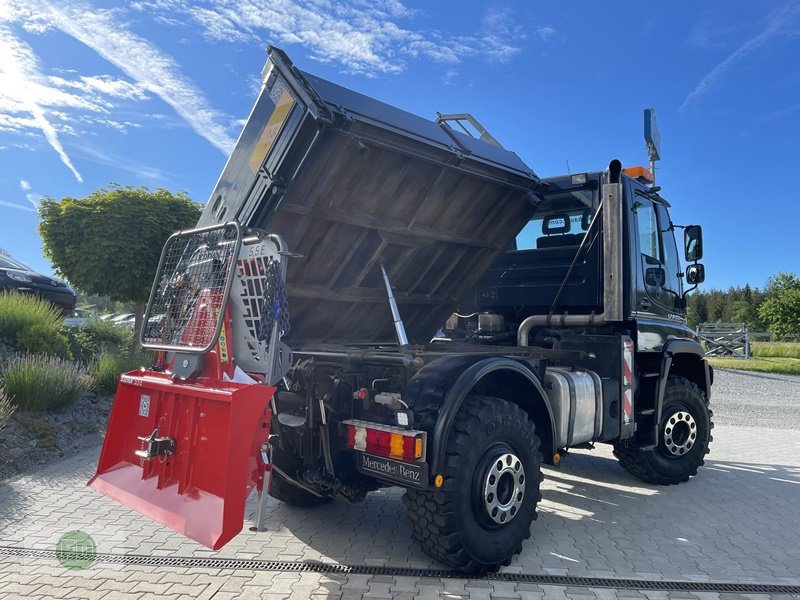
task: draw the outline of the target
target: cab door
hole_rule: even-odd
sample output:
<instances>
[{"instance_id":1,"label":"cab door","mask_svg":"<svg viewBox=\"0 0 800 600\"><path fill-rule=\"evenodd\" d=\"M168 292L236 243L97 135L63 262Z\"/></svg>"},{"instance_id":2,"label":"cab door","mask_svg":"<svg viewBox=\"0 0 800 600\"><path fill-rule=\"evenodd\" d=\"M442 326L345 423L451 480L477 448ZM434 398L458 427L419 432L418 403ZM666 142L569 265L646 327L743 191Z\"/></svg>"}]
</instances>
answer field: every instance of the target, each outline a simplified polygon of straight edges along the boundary
<instances>
[{"instance_id":1,"label":"cab door","mask_svg":"<svg viewBox=\"0 0 800 600\"><path fill-rule=\"evenodd\" d=\"M667 316L679 320L683 317L680 301L682 293L680 264L672 226L666 207L662 204L640 195L634 195L634 200L632 205L638 249L636 311L642 313Z\"/></svg>"}]
</instances>

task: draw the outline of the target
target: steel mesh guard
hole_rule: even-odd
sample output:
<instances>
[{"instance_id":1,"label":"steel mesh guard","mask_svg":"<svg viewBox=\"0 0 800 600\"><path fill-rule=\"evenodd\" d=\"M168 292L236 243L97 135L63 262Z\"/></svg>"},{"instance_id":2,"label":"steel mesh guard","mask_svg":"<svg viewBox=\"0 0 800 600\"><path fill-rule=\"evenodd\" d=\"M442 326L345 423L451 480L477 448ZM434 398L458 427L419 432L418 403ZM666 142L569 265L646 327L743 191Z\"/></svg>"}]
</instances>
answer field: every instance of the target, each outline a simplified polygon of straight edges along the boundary
<instances>
[{"instance_id":1,"label":"steel mesh guard","mask_svg":"<svg viewBox=\"0 0 800 600\"><path fill-rule=\"evenodd\" d=\"M281 257L282 243L274 236L266 236L262 236L244 239L236 264L236 277L231 289L230 305L234 330L233 342L238 365L247 372L258 373L266 373L268 366L266 358L270 335L262 335L264 327L271 330L276 318L279 320L279 335L288 331L288 310L285 306L285 289L283 285L283 269ZM265 306L270 306L268 314L263 314ZM276 297L280 300L280 305L276 307L275 302Z\"/></svg>"},{"instance_id":2,"label":"steel mesh guard","mask_svg":"<svg viewBox=\"0 0 800 600\"><path fill-rule=\"evenodd\" d=\"M206 352L216 343L222 323L226 301L230 290L235 262L241 243L241 230L235 222L224 225L178 233L170 237L164 247L145 314L145 320L139 338L144 348L190 352Z\"/></svg>"}]
</instances>

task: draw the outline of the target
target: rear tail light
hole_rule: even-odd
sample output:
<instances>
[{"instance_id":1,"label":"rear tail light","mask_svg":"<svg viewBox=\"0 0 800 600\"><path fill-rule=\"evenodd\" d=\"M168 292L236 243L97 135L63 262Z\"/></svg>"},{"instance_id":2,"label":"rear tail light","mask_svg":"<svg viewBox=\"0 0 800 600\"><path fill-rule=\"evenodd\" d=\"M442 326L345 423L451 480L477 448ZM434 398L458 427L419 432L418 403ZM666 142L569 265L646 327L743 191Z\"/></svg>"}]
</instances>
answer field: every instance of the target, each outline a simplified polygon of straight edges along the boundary
<instances>
[{"instance_id":1,"label":"rear tail light","mask_svg":"<svg viewBox=\"0 0 800 600\"><path fill-rule=\"evenodd\" d=\"M425 459L426 433L422 431L411 430L360 420L348 420L343 422L347 431L346 444L348 448L376 455L409 462Z\"/></svg>"}]
</instances>

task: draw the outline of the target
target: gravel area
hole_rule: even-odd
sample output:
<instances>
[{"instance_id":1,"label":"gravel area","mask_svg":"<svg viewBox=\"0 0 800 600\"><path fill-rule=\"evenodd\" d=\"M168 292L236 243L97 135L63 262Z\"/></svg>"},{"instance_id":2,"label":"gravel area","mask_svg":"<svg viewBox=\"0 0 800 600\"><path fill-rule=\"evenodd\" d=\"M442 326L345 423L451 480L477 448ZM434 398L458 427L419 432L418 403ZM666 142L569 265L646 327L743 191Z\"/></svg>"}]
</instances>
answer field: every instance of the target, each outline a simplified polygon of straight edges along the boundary
<instances>
[{"instance_id":1,"label":"gravel area","mask_svg":"<svg viewBox=\"0 0 800 600\"><path fill-rule=\"evenodd\" d=\"M715 369L715 377L712 389L711 404L714 414L714 423L719 424L784 429L790 430L800 428L800 376Z\"/></svg>"},{"instance_id":2,"label":"gravel area","mask_svg":"<svg viewBox=\"0 0 800 600\"><path fill-rule=\"evenodd\" d=\"M86 449L99 446L102 442L113 399L112 397L87 393L77 400L74 405L63 412L45 414L19 411L14 412L4 428L0 430L0 480L37 469L43 466L72 456Z\"/></svg>"}]
</instances>

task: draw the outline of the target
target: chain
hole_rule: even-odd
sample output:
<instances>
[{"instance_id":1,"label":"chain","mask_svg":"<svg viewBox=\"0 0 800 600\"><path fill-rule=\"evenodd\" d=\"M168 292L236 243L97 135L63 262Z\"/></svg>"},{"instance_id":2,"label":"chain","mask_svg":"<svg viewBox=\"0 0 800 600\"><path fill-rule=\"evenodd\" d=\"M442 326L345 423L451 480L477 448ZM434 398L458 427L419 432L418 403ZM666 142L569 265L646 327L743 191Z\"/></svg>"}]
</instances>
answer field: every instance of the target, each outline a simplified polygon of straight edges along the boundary
<instances>
[{"instance_id":1,"label":"chain","mask_svg":"<svg viewBox=\"0 0 800 600\"><path fill-rule=\"evenodd\" d=\"M269 345L272 333L277 322L279 337L286 335L290 329L289 311L286 290L281 273L279 261L270 258L266 269L263 301L261 309L261 322L257 336L259 341L264 341Z\"/></svg>"}]
</instances>

